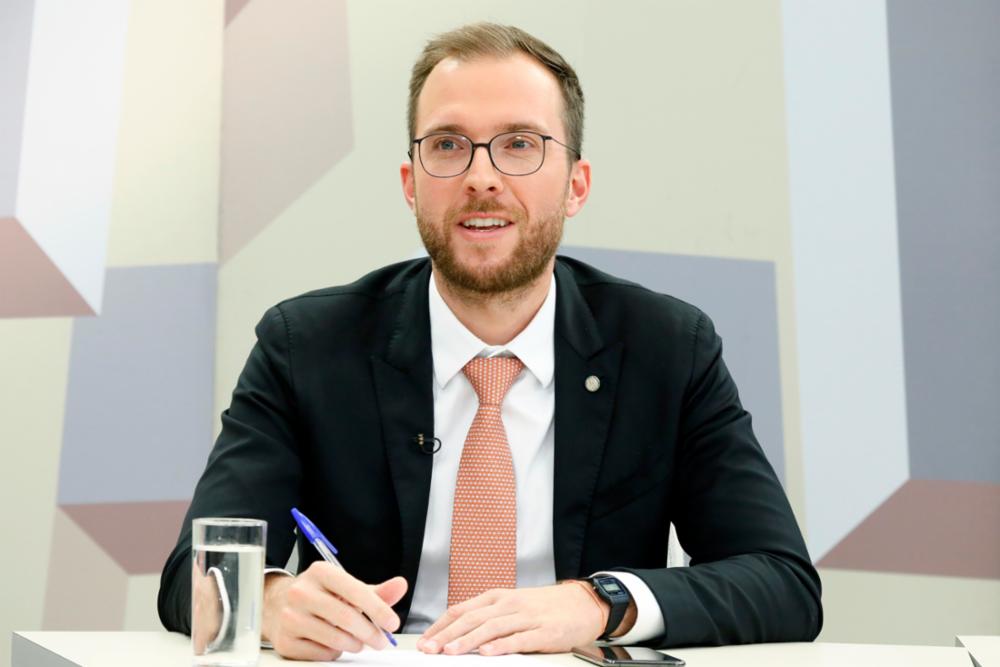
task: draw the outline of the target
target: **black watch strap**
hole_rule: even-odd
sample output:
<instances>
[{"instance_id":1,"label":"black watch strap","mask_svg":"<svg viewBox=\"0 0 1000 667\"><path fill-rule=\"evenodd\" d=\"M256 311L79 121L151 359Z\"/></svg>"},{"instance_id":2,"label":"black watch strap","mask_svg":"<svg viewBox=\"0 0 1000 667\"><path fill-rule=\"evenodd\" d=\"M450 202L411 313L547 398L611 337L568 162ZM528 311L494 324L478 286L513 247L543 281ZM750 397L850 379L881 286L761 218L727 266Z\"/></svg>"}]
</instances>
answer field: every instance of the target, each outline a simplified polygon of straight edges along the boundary
<instances>
[{"instance_id":1,"label":"black watch strap","mask_svg":"<svg viewBox=\"0 0 1000 667\"><path fill-rule=\"evenodd\" d=\"M593 586L597 596L609 604L609 612L608 621L603 633L598 639L603 640L609 639L612 632L616 630L624 617L630 603L631 597L626 587L616 578L612 576L601 575L585 579Z\"/></svg>"}]
</instances>

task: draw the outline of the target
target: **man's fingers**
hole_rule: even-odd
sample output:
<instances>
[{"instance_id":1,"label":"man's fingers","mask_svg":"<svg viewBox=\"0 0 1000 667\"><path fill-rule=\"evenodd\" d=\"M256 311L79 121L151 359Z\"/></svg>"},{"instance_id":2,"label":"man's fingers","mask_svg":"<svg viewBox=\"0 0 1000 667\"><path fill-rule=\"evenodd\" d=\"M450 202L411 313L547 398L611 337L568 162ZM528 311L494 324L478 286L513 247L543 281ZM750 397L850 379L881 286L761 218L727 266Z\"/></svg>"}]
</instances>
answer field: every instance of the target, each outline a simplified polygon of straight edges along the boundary
<instances>
[{"instance_id":1,"label":"man's fingers","mask_svg":"<svg viewBox=\"0 0 1000 667\"><path fill-rule=\"evenodd\" d=\"M364 644L355 637L349 634L342 629L334 626L324 620L308 614L297 614L294 623L289 625L299 637L340 652L348 652L355 653L359 652L364 648Z\"/></svg>"},{"instance_id":2,"label":"man's fingers","mask_svg":"<svg viewBox=\"0 0 1000 667\"><path fill-rule=\"evenodd\" d=\"M427 652L436 653L440 649L440 645L434 646L430 641L439 633L467 613L487 606L494 603L499 592L492 590L448 608L422 635L416 644L422 651L426 646Z\"/></svg>"},{"instance_id":3,"label":"man's fingers","mask_svg":"<svg viewBox=\"0 0 1000 667\"><path fill-rule=\"evenodd\" d=\"M463 653L476 646L468 647L463 650L458 649L459 644L454 644L455 640L465 637L474 631L497 618L505 616L506 612L502 611L498 605L492 604L481 608L470 610L463 614L448 626L436 634L429 637L428 641L433 642L442 650L448 653ZM464 641L460 646L465 646Z\"/></svg>"},{"instance_id":4,"label":"man's fingers","mask_svg":"<svg viewBox=\"0 0 1000 667\"><path fill-rule=\"evenodd\" d=\"M589 643L600 634L598 613L583 613L594 604L590 599L581 600L578 587L553 586L513 590L496 590L452 608L417 642L417 648L426 653L462 654L477 650L484 655L496 655L510 653L569 651L573 646Z\"/></svg>"},{"instance_id":5,"label":"man's fingers","mask_svg":"<svg viewBox=\"0 0 1000 667\"><path fill-rule=\"evenodd\" d=\"M325 590L303 586L290 588L287 595L290 606L294 609L305 611L333 626L339 627L362 642L377 649L384 648L388 643L384 635L374 627L370 621L362 615L359 610L337 596Z\"/></svg>"},{"instance_id":6,"label":"man's fingers","mask_svg":"<svg viewBox=\"0 0 1000 667\"><path fill-rule=\"evenodd\" d=\"M443 652L450 655L460 655L479 648L484 644L527 629L528 618L519 614L509 614L491 618L480 623L475 623L469 631L443 644Z\"/></svg>"},{"instance_id":7,"label":"man's fingers","mask_svg":"<svg viewBox=\"0 0 1000 667\"><path fill-rule=\"evenodd\" d=\"M483 643L479 647L479 654L487 656L492 656L519 653L546 652L547 640L545 632L540 629L532 629L518 632Z\"/></svg>"},{"instance_id":8,"label":"man's fingers","mask_svg":"<svg viewBox=\"0 0 1000 667\"><path fill-rule=\"evenodd\" d=\"M408 586L406 579L400 576L398 576L374 586L374 591L386 604L390 606L394 605L402 599L406 593Z\"/></svg>"},{"instance_id":9,"label":"man's fingers","mask_svg":"<svg viewBox=\"0 0 1000 667\"><path fill-rule=\"evenodd\" d=\"M316 571L315 577L322 587L365 613L381 627L390 631L395 631L400 625L399 618L387 603L374 591L373 587L357 579L342 569L326 562L316 562L309 568L308 573Z\"/></svg>"},{"instance_id":10,"label":"man's fingers","mask_svg":"<svg viewBox=\"0 0 1000 667\"><path fill-rule=\"evenodd\" d=\"M304 638L287 638L272 643L276 651L285 659L312 661L333 661L340 657L341 651L321 645Z\"/></svg>"}]
</instances>

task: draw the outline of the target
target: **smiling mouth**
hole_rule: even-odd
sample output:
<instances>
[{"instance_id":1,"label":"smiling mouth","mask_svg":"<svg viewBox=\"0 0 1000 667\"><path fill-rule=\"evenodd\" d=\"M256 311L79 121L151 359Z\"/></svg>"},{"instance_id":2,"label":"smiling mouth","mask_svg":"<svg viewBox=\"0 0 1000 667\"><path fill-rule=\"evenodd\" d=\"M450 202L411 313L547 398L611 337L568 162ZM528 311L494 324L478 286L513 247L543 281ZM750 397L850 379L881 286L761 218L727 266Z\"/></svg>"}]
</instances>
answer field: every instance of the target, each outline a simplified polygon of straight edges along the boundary
<instances>
[{"instance_id":1,"label":"smiling mouth","mask_svg":"<svg viewBox=\"0 0 1000 667\"><path fill-rule=\"evenodd\" d=\"M466 229L479 230L488 230L502 228L512 224L507 220L496 218L471 218L461 222L460 225Z\"/></svg>"}]
</instances>

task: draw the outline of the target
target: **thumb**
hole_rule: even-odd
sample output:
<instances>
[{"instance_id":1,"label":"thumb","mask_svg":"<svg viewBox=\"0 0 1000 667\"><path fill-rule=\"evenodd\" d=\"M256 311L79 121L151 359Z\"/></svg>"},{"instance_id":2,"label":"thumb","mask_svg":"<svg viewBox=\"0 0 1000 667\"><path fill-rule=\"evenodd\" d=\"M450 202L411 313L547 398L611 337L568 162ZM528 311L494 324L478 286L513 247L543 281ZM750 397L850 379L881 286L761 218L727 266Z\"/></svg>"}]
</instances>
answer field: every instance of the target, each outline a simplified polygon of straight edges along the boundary
<instances>
[{"instance_id":1,"label":"thumb","mask_svg":"<svg viewBox=\"0 0 1000 667\"><path fill-rule=\"evenodd\" d=\"M376 594L386 602L390 606L395 605L406 593L408 586L406 579L400 576L398 576L376 585L374 588Z\"/></svg>"}]
</instances>

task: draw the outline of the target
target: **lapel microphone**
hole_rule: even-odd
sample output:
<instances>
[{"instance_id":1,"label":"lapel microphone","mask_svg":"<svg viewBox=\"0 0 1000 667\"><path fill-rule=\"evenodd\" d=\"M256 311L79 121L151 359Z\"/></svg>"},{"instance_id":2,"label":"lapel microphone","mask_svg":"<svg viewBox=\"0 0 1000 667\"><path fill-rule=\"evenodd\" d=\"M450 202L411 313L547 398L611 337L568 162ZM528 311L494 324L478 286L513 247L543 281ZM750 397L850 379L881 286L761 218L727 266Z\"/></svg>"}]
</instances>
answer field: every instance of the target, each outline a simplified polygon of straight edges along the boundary
<instances>
[{"instance_id":1,"label":"lapel microphone","mask_svg":"<svg viewBox=\"0 0 1000 667\"><path fill-rule=\"evenodd\" d=\"M411 439L424 454L432 455L438 452L441 448L442 444L440 439L432 435L428 437L421 433L419 433Z\"/></svg>"}]
</instances>

